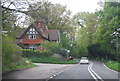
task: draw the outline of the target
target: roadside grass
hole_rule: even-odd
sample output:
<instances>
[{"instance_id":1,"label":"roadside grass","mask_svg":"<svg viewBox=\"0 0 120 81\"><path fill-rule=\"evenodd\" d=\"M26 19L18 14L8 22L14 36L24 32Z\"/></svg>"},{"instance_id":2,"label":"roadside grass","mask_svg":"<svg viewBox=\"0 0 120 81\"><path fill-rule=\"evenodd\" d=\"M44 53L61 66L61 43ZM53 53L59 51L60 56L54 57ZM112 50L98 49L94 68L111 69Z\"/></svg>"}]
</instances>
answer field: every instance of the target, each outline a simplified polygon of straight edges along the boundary
<instances>
[{"instance_id":1,"label":"roadside grass","mask_svg":"<svg viewBox=\"0 0 120 81\"><path fill-rule=\"evenodd\" d=\"M108 60L104 60L106 61L103 61L105 65L111 69L118 71L120 71L120 62L116 61Z\"/></svg>"},{"instance_id":2,"label":"roadside grass","mask_svg":"<svg viewBox=\"0 0 120 81\"><path fill-rule=\"evenodd\" d=\"M36 66L36 65L32 63L28 65L26 65L16 66L16 69L14 70L19 70L29 68Z\"/></svg>"},{"instance_id":3,"label":"roadside grass","mask_svg":"<svg viewBox=\"0 0 120 81\"><path fill-rule=\"evenodd\" d=\"M94 60L99 61L104 63L107 67L113 70L118 71L120 72L120 62L111 60L107 60L95 59L91 59Z\"/></svg>"},{"instance_id":4,"label":"roadside grass","mask_svg":"<svg viewBox=\"0 0 120 81\"><path fill-rule=\"evenodd\" d=\"M27 60L28 58L31 62L38 63L45 63L58 64L72 64L79 63L75 60L63 61L61 61L61 58L57 57L27 57Z\"/></svg>"}]
</instances>

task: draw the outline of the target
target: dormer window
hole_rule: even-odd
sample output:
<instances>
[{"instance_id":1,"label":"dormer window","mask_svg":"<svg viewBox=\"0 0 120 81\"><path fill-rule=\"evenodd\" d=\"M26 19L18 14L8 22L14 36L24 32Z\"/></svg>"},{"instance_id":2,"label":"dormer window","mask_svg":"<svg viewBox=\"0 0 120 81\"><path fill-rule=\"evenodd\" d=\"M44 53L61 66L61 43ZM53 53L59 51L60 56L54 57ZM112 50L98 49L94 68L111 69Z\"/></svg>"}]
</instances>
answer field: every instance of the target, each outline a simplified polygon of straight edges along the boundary
<instances>
[{"instance_id":1,"label":"dormer window","mask_svg":"<svg viewBox=\"0 0 120 81\"><path fill-rule=\"evenodd\" d=\"M29 39L32 40L36 39L36 35L29 35Z\"/></svg>"}]
</instances>

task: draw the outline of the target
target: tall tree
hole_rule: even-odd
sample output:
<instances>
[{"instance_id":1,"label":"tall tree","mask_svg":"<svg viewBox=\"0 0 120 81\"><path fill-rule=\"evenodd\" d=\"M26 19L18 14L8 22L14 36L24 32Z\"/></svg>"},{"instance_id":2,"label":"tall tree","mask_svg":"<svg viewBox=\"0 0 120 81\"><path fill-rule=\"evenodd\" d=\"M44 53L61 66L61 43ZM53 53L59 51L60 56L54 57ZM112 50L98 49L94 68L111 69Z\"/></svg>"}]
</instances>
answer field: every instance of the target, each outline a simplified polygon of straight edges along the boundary
<instances>
[{"instance_id":1,"label":"tall tree","mask_svg":"<svg viewBox=\"0 0 120 81\"><path fill-rule=\"evenodd\" d=\"M93 42L95 43L99 43L100 45L101 50L106 54L107 54L110 59L111 56L111 59L114 55L112 54L116 54L116 48L114 48L115 46L110 42L114 39L116 39L112 36L113 32L116 32L113 30L120 28L119 24L120 24L119 16L120 14L120 9L119 11L120 3L118 2L105 2L104 5L103 11L102 9L99 13L99 17L101 18L100 21L100 25L96 32L95 37ZM104 56L106 56L105 54Z\"/></svg>"},{"instance_id":2,"label":"tall tree","mask_svg":"<svg viewBox=\"0 0 120 81\"><path fill-rule=\"evenodd\" d=\"M65 6L63 6L59 4L52 4L51 2L47 1L40 1L36 3L30 5L28 9L29 16L30 16L35 20L44 19L45 20L48 27L48 28L53 29L59 29L63 31L64 30L69 29L69 27L71 23L70 19L71 20L70 16L71 14L71 12L65 8L67 7Z\"/></svg>"},{"instance_id":3,"label":"tall tree","mask_svg":"<svg viewBox=\"0 0 120 81\"><path fill-rule=\"evenodd\" d=\"M77 25L78 23L78 28L77 26L78 29L76 37L75 45L76 43L74 50L76 50L76 54L78 54L80 56L88 56L88 54L87 47L92 44L93 36L96 31L97 27L99 24L99 19L95 13L83 12L79 12L81 13L77 13L74 17L74 18L76 22ZM80 51L77 51L78 50Z\"/></svg>"}]
</instances>

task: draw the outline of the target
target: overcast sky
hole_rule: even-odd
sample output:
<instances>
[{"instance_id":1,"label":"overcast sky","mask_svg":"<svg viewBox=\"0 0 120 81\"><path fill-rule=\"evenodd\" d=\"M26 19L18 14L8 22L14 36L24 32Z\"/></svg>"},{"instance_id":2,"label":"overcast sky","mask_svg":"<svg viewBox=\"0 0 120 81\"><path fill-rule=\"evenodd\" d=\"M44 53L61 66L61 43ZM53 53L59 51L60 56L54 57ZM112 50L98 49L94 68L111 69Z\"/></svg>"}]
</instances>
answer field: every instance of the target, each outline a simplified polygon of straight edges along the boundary
<instances>
[{"instance_id":1,"label":"overcast sky","mask_svg":"<svg viewBox=\"0 0 120 81\"><path fill-rule=\"evenodd\" d=\"M83 11L88 12L94 12L97 10L95 9L100 9L100 7L97 3L100 1L103 1L101 0L47 0L50 1L53 3L59 3L63 5L67 5L67 9L71 10L73 13L74 14L78 12L85 12Z\"/></svg>"}]
</instances>

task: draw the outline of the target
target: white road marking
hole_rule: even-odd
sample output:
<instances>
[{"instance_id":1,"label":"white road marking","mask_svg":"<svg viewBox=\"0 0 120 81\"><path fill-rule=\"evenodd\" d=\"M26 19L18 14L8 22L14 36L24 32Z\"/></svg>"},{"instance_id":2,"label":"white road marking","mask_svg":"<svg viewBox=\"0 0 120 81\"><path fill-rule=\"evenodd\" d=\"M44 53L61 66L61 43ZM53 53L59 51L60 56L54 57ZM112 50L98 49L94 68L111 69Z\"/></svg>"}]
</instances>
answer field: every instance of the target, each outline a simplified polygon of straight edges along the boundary
<instances>
[{"instance_id":1,"label":"white road marking","mask_svg":"<svg viewBox=\"0 0 120 81\"><path fill-rule=\"evenodd\" d=\"M88 70L91 75L93 78L94 79L97 81L98 81L96 77L94 75L90 70L91 63L88 67Z\"/></svg>"},{"instance_id":2,"label":"white road marking","mask_svg":"<svg viewBox=\"0 0 120 81\"><path fill-rule=\"evenodd\" d=\"M116 73L118 73L118 72L109 68L103 63L103 66L112 71Z\"/></svg>"},{"instance_id":3,"label":"white road marking","mask_svg":"<svg viewBox=\"0 0 120 81\"><path fill-rule=\"evenodd\" d=\"M96 72L94 72L92 68L93 64L93 62L90 68L91 70L98 78L99 79L102 81L103 81L101 77L99 76L98 75Z\"/></svg>"},{"instance_id":4,"label":"white road marking","mask_svg":"<svg viewBox=\"0 0 120 81\"><path fill-rule=\"evenodd\" d=\"M53 78L53 76L49 77L52 78Z\"/></svg>"},{"instance_id":5,"label":"white road marking","mask_svg":"<svg viewBox=\"0 0 120 81\"><path fill-rule=\"evenodd\" d=\"M88 70L93 78L93 79L95 79L95 81L98 81L98 79L102 81L104 81L104 80L102 80L102 78L96 72L93 71L92 66L93 66L93 63L92 63L88 66ZM97 78L98 78L98 79Z\"/></svg>"},{"instance_id":6,"label":"white road marking","mask_svg":"<svg viewBox=\"0 0 120 81\"><path fill-rule=\"evenodd\" d=\"M53 75L46 79L45 81L49 81L51 79L64 71L76 66L77 64L74 66L72 66L65 69L57 73L55 74L57 75Z\"/></svg>"},{"instance_id":7,"label":"white road marking","mask_svg":"<svg viewBox=\"0 0 120 81\"><path fill-rule=\"evenodd\" d=\"M57 75L52 75L55 76Z\"/></svg>"}]
</instances>

